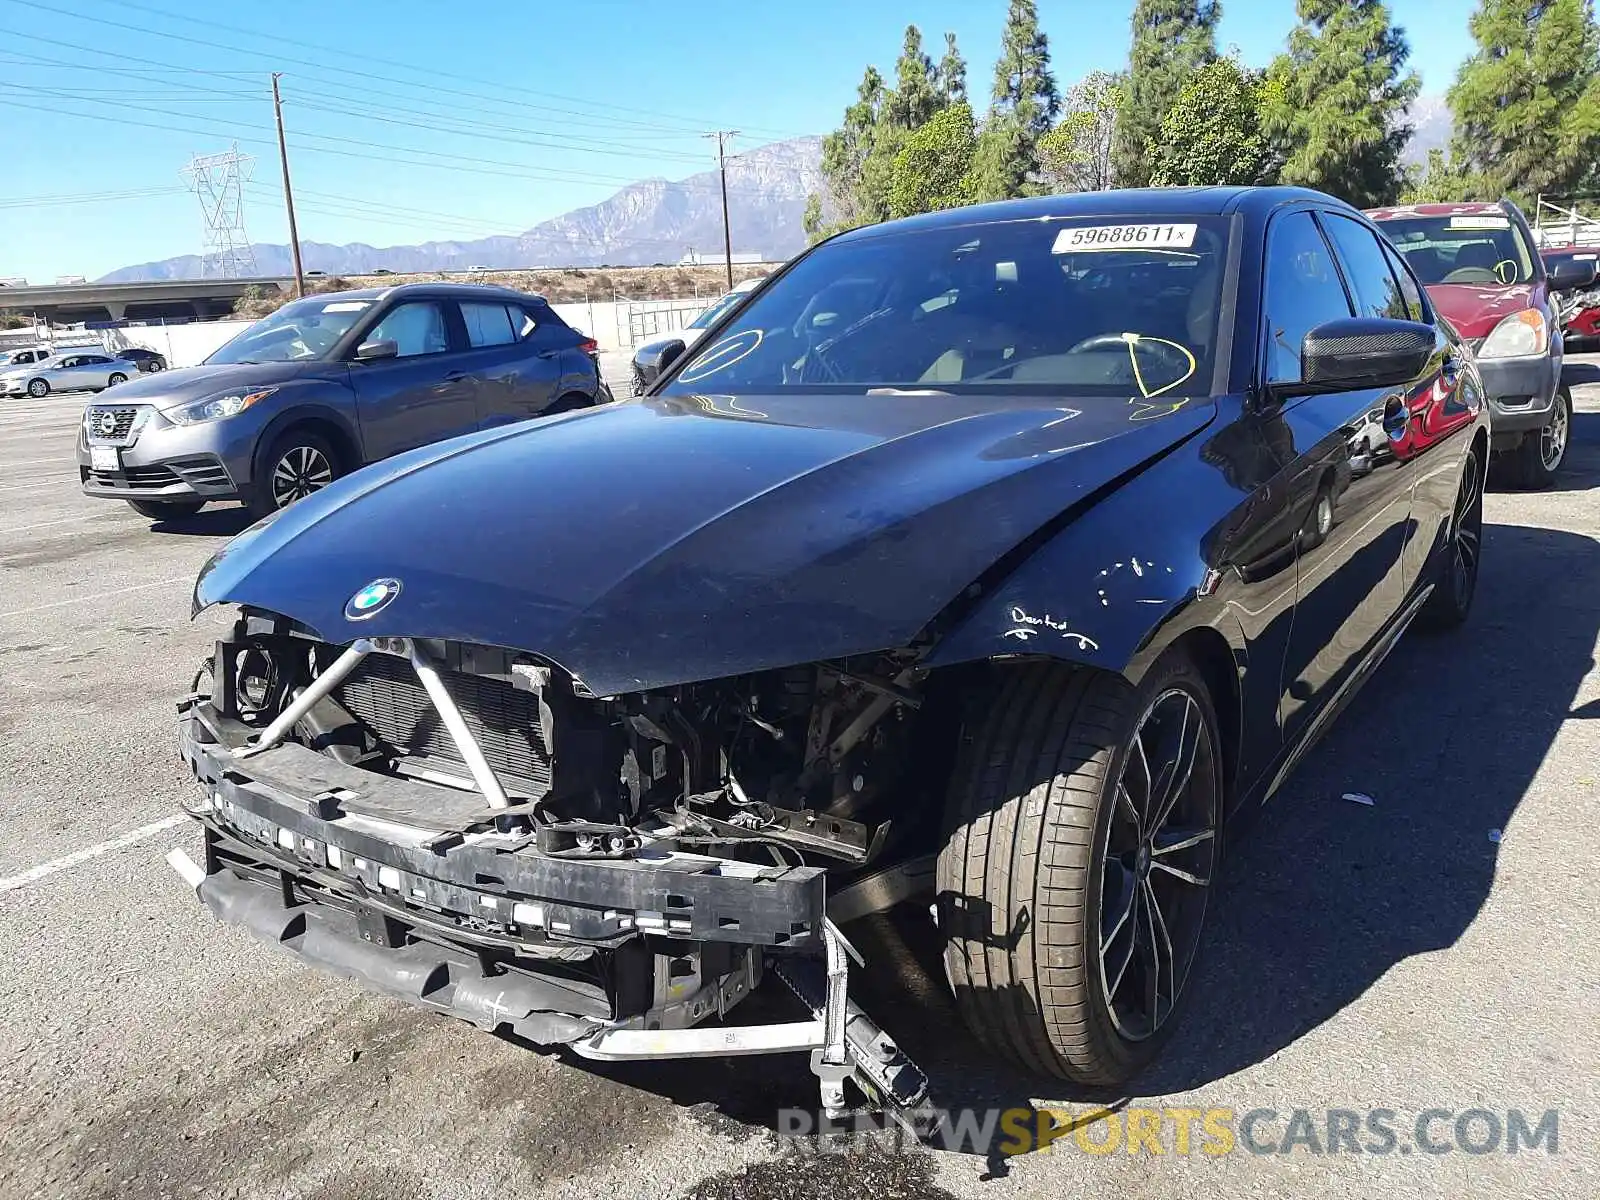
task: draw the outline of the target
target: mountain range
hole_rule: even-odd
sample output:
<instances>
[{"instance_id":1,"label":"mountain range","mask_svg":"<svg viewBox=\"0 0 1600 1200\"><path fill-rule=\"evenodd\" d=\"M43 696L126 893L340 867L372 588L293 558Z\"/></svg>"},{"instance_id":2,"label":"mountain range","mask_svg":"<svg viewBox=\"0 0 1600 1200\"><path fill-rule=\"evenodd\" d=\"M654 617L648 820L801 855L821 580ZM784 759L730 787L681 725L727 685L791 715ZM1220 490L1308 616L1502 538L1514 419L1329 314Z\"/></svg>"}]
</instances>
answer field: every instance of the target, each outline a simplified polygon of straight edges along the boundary
<instances>
[{"instance_id":1,"label":"mountain range","mask_svg":"<svg viewBox=\"0 0 1600 1200\"><path fill-rule=\"evenodd\" d=\"M629 184L601 203L559 215L518 234L471 240L445 240L379 248L361 243L338 245L302 240L303 268L335 275L365 274L381 267L401 274L461 270L480 265L499 268L623 266L677 263L690 250L713 260L721 254L723 242L721 195L716 171L705 171L674 182L656 177ZM764 261L783 261L805 247L802 217L808 194L822 191L821 137L812 136L771 143L731 157L727 169L733 251L757 255ZM1448 144L1452 116L1443 96L1420 96L1407 113L1415 131L1402 157L1407 163L1424 164L1429 149ZM115 269L97 282L199 278L201 257L187 255ZM257 244L253 248L259 275L286 276L293 272L287 245Z\"/></svg>"}]
</instances>

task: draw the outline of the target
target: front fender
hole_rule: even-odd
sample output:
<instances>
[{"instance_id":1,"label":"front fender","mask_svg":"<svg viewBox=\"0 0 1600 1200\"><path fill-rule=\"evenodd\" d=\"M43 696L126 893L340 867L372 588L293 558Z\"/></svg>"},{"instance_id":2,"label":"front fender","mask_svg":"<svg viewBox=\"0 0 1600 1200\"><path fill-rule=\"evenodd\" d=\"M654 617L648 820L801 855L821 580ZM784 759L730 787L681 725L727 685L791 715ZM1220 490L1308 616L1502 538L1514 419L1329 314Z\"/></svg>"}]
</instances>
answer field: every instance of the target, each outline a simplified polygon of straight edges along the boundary
<instances>
[{"instance_id":1,"label":"front fender","mask_svg":"<svg viewBox=\"0 0 1600 1200\"><path fill-rule=\"evenodd\" d=\"M1203 465L1185 447L1129 481L1078 517L999 581L939 640L923 664L931 668L1010 656L1059 659L1113 671L1136 683L1171 642L1198 627L1212 628L1225 639L1242 669L1247 647L1241 624L1215 596L1218 578L1207 558L1208 534L1237 499L1217 472Z\"/></svg>"}]
</instances>

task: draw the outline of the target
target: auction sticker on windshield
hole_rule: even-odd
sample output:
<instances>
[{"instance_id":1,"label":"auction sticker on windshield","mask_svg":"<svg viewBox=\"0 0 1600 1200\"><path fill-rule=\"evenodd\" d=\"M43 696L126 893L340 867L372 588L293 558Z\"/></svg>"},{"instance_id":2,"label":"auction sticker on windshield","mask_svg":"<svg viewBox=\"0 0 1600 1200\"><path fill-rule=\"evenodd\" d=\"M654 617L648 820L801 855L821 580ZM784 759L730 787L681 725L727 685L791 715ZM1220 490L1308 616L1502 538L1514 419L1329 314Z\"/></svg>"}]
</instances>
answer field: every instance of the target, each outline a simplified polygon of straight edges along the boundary
<instances>
[{"instance_id":1,"label":"auction sticker on windshield","mask_svg":"<svg viewBox=\"0 0 1600 1200\"><path fill-rule=\"evenodd\" d=\"M1077 227L1060 230L1052 249L1053 253L1059 254L1077 251L1107 251L1134 248L1187 248L1193 245L1197 227L1195 223L1169 224L1127 224Z\"/></svg>"}]
</instances>

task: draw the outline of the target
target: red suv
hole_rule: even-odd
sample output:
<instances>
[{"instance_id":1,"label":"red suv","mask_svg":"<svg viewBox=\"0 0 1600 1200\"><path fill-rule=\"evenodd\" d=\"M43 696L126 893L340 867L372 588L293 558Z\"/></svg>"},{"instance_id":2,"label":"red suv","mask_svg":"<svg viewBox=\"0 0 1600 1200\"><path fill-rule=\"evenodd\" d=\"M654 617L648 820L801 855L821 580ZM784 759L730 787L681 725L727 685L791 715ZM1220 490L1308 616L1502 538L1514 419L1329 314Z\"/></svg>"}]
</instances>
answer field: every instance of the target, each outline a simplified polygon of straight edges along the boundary
<instances>
[{"instance_id":1,"label":"red suv","mask_svg":"<svg viewBox=\"0 0 1600 1200\"><path fill-rule=\"evenodd\" d=\"M1563 346L1555 293L1593 284L1596 263L1569 260L1547 267L1537 250L1535 238L1523 213L1509 200L1494 202L1410 205L1369 210L1367 215L1376 222L1426 287L1435 308L1458 332L1476 356L1491 410L1492 448L1510 482L1532 488L1548 486L1564 459L1570 438L1572 406L1570 390L1561 382Z\"/></svg>"}]
</instances>

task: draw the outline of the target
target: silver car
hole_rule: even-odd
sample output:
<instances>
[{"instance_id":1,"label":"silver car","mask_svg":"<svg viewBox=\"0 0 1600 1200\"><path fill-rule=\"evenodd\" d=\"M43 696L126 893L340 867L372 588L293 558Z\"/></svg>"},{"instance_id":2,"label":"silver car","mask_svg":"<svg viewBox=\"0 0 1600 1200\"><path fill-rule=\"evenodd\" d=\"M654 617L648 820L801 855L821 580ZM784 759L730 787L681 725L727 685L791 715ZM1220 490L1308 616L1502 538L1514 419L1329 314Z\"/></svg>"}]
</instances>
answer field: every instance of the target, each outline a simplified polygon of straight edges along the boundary
<instances>
[{"instance_id":1,"label":"silver car","mask_svg":"<svg viewBox=\"0 0 1600 1200\"><path fill-rule=\"evenodd\" d=\"M0 374L0 389L8 396L28 396L42 398L53 392L88 390L98 392L124 382L140 372L135 364L101 351L63 352L57 357Z\"/></svg>"}]
</instances>

